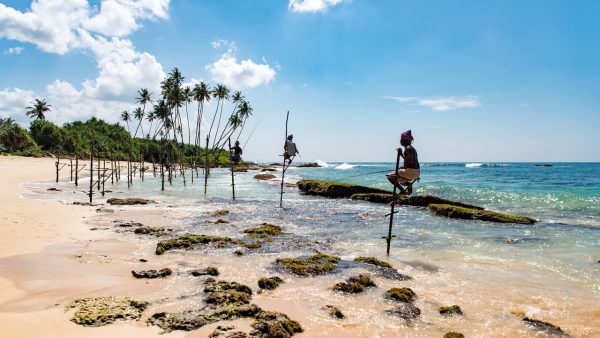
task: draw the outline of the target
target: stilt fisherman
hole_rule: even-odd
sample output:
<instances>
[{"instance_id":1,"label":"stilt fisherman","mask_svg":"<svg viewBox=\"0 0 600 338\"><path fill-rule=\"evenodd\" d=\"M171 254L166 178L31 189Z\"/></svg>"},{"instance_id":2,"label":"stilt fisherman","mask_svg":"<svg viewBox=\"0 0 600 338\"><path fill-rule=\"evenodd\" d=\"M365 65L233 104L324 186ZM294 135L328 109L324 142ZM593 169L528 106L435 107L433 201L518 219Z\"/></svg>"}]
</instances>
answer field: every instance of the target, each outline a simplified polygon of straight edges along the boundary
<instances>
[{"instance_id":1,"label":"stilt fisherman","mask_svg":"<svg viewBox=\"0 0 600 338\"><path fill-rule=\"evenodd\" d=\"M388 180L395 186L400 189L401 194L410 195L413 191L412 187L414 182L420 177L420 168L416 149L412 145L413 138L412 135L411 130L401 133L400 143L403 148L404 146L404 152L400 147L397 150L404 160L403 166L396 172L393 171L387 175ZM406 191L402 186L407 186Z\"/></svg>"}]
</instances>

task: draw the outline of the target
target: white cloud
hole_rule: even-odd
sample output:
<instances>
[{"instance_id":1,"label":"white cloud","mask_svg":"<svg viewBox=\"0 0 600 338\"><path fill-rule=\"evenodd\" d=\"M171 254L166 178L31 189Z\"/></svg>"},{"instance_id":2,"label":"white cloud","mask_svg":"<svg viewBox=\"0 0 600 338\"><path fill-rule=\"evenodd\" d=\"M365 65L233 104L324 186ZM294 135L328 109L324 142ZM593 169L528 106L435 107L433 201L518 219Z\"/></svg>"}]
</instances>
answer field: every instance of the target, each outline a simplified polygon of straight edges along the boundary
<instances>
[{"instance_id":1,"label":"white cloud","mask_svg":"<svg viewBox=\"0 0 600 338\"><path fill-rule=\"evenodd\" d=\"M32 91L15 88L10 89L6 87L4 90L0 90L0 117L6 118L7 117L11 117L17 121L22 122L27 120L25 113L26 107L30 105L30 102L34 100L36 94Z\"/></svg>"},{"instance_id":2,"label":"white cloud","mask_svg":"<svg viewBox=\"0 0 600 338\"><path fill-rule=\"evenodd\" d=\"M0 3L0 37L31 43L46 52L61 54L77 49L91 52L97 61L98 74L96 78L83 81L79 89L69 83L57 80L46 87L49 102L58 113L55 122L98 116L114 121L118 112L132 105L138 89L144 87L155 93L159 92L159 85L165 74L160 63L151 54L137 51L131 41L123 37L142 27L138 20L151 20L168 18L168 10L169 0L102 0L100 8L91 8L86 0L37 0L32 3L30 10L21 13ZM5 96L21 89L3 90ZM17 103L22 110L28 104L21 101Z\"/></svg>"},{"instance_id":3,"label":"white cloud","mask_svg":"<svg viewBox=\"0 0 600 338\"><path fill-rule=\"evenodd\" d=\"M24 47L17 46L19 47L11 47L4 50L3 53L5 55L19 55L24 49Z\"/></svg>"},{"instance_id":4,"label":"white cloud","mask_svg":"<svg viewBox=\"0 0 600 338\"><path fill-rule=\"evenodd\" d=\"M394 100L403 103L411 103L415 105L427 107L431 108L434 111L445 111L465 108L470 109L480 107L481 103L478 96L470 96L458 97L454 96L442 97L420 98L414 97L392 96L386 96L383 98Z\"/></svg>"},{"instance_id":5,"label":"white cloud","mask_svg":"<svg viewBox=\"0 0 600 338\"><path fill-rule=\"evenodd\" d=\"M347 2L350 0L289 0L289 4L288 9L294 12L318 12L327 10L327 9L345 1Z\"/></svg>"},{"instance_id":6,"label":"white cloud","mask_svg":"<svg viewBox=\"0 0 600 338\"><path fill-rule=\"evenodd\" d=\"M256 87L260 85L267 84L275 78L276 71L267 64L258 64L249 59L238 63L236 57L229 53L225 53L217 60L213 63L206 66L205 68L212 76L213 80L236 89L240 89Z\"/></svg>"}]
</instances>

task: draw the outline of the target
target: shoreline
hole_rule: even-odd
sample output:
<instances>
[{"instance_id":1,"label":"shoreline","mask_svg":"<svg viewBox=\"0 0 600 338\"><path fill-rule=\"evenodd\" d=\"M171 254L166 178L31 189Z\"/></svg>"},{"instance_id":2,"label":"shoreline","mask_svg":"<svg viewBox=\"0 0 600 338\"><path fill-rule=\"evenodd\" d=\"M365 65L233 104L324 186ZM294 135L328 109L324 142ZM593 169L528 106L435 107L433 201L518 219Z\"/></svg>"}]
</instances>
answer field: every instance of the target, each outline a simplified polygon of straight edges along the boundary
<instances>
[{"instance_id":1,"label":"shoreline","mask_svg":"<svg viewBox=\"0 0 600 338\"><path fill-rule=\"evenodd\" d=\"M3 217L14 219L24 224L29 217L40 220L41 233L34 233L38 228L0 227L3 242L0 261L0 325L6 327L11 336L70 336L151 336L160 334L160 328L145 325L145 319L158 310L165 311L180 310L203 299L194 296L187 301L175 302L171 298L192 293L201 281L183 276L188 269L217 265L222 274L218 279L238 281L256 290L256 279L271 272L270 263L277 257L292 257L292 253L267 254L236 257L230 251L214 252L203 255L201 251L181 251L155 256L153 251L158 238L116 233L112 221L116 219L139 222L151 226L176 228L186 221L188 211L155 207L134 209L106 206L116 211L110 214L96 213L96 207L72 206L49 200L24 199L15 194L25 194L23 183L43 180L48 177L54 160L13 158L16 163L5 163L5 158L0 156L0 169L13 174L0 183L12 189L3 189L2 198ZM402 284L413 288L420 297L419 305L424 311L422 318L425 323L437 323L440 327L418 326L421 331L408 328L398 320L379 314L390 304L380 299L379 293L398 283L378 279L378 289L355 297L331 292L312 291L329 289L334 282L343 280L349 272L324 277L300 278L283 274L286 283L275 291L254 295L253 302L263 308L285 313L302 324L306 331L298 336L346 336L351 332L361 336L368 335L379 326L378 336L387 336L398 330L407 336L442 336L444 327L449 331L467 326L463 333L472 337L474 331L469 328L485 318L491 318L490 328L494 331L535 336L535 331L523 330L520 321L510 319L512 311L535 315L541 313L542 319L562 327L575 336L594 336L600 333L600 327L586 327L600 320L600 308L592 303L599 295L577 288L569 281L556 281L557 290L544 290L546 275L529 273L518 268L507 271L501 266L469 263L468 256L449 260L446 256L432 262L441 270L435 273L422 267L432 261L414 253L399 249L389 262L400 271L409 273L416 279ZM82 327L69 322L70 314L63 311L64 304L76 298L100 295L124 295L156 302L137 323L132 321L95 328ZM159 280L140 280L132 278L130 269L159 269L167 266L174 268L176 277ZM456 319L439 318L431 314L439 304L458 303L470 316ZM341 306L342 310L354 311L345 322L322 317L322 306L328 302ZM216 325L211 324L193 332L174 331L164 337L201 337L209 335ZM574 313L565 327L559 313L554 313L553 306L560 306ZM239 231L232 225L222 228L207 225L205 231L230 234ZM242 328L248 327L248 320L218 322ZM17 239L37 238L25 247L19 247ZM205 212L214 210L215 205L197 207ZM330 250L344 252L344 248L332 244ZM592 309L588 314L580 308L583 304ZM148 258L150 263L140 264L138 258ZM482 295L469 301L469 294ZM89 231L92 226L106 230ZM346 252L341 258L353 259ZM54 272L62 275L52 278ZM12 214L4 214L13 208Z\"/></svg>"}]
</instances>

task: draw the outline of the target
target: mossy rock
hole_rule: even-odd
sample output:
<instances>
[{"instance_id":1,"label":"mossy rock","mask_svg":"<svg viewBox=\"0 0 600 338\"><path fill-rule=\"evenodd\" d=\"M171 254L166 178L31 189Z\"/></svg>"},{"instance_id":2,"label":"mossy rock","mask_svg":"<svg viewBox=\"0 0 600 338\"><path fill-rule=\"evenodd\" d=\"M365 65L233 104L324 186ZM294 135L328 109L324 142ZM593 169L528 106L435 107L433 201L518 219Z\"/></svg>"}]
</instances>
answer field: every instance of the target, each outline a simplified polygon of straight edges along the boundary
<instances>
[{"instance_id":1,"label":"mossy rock","mask_svg":"<svg viewBox=\"0 0 600 338\"><path fill-rule=\"evenodd\" d=\"M218 224L226 224L230 223L229 221L225 219L220 218L218 219L213 223Z\"/></svg>"},{"instance_id":2,"label":"mossy rock","mask_svg":"<svg viewBox=\"0 0 600 338\"><path fill-rule=\"evenodd\" d=\"M442 315L446 316L463 315L463 313L461 309L458 305L454 305L450 306L443 306L439 308L439 313Z\"/></svg>"},{"instance_id":3,"label":"mossy rock","mask_svg":"<svg viewBox=\"0 0 600 338\"><path fill-rule=\"evenodd\" d=\"M156 313L147 319L147 324L158 326L166 333L176 330L192 331L209 324L215 323L224 320L229 320L239 318L252 318L262 310L256 304L241 304L241 305L221 306L210 305L198 310L193 310L176 313L168 313L164 312Z\"/></svg>"},{"instance_id":4,"label":"mossy rock","mask_svg":"<svg viewBox=\"0 0 600 338\"><path fill-rule=\"evenodd\" d=\"M452 332L452 331L445 334L444 334L443 338L465 338L465 337L462 333L456 332Z\"/></svg>"},{"instance_id":5,"label":"mossy rock","mask_svg":"<svg viewBox=\"0 0 600 338\"><path fill-rule=\"evenodd\" d=\"M216 217L228 215L231 212L228 210L224 210L218 210L212 213L211 214L212 217Z\"/></svg>"},{"instance_id":6,"label":"mossy rock","mask_svg":"<svg viewBox=\"0 0 600 338\"><path fill-rule=\"evenodd\" d=\"M401 303L392 309L386 310L386 312L390 314L409 321L410 321L421 315L421 310L417 307L410 303Z\"/></svg>"},{"instance_id":7,"label":"mossy rock","mask_svg":"<svg viewBox=\"0 0 600 338\"><path fill-rule=\"evenodd\" d=\"M113 323L118 320L137 320L141 317L142 313L147 307L149 303L145 301L134 300L128 297L110 297L85 298L76 300L67 305L66 309L78 308L71 319L75 324L86 326L102 326Z\"/></svg>"},{"instance_id":8,"label":"mossy rock","mask_svg":"<svg viewBox=\"0 0 600 338\"><path fill-rule=\"evenodd\" d=\"M227 237L212 236L208 235L198 234L189 234L189 233L177 237L172 239L163 240L157 243L155 252L158 256L169 250L178 249L182 249L191 248L200 245L205 245L210 243L214 243L219 247L224 247L228 245L232 242L231 238Z\"/></svg>"},{"instance_id":9,"label":"mossy rock","mask_svg":"<svg viewBox=\"0 0 600 338\"><path fill-rule=\"evenodd\" d=\"M133 276L133 277L137 278L154 279L159 278L163 278L171 275L172 274L172 270L168 268L165 268L158 271L157 270L153 270L131 271Z\"/></svg>"},{"instance_id":10,"label":"mossy rock","mask_svg":"<svg viewBox=\"0 0 600 338\"><path fill-rule=\"evenodd\" d=\"M254 176L255 179L260 180L270 180L276 178L276 176L271 174L258 174Z\"/></svg>"},{"instance_id":11,"label":"mossy rock","mask_svg":"<svg viewBox=\"0 0 600 338\"><path fill-rule=\"evenodd\" d=\"M277 170L277 169L270 167L265 167L267 168L263 168L259 171L264 172L276 172Z\"/></svg>"},{"instance_id":12,"label":"mossy rock","mask_svg":"<svg viewBox=\"0 0 600 338\"><path fill-rule=\"evenodd\" d=\"M297 183L299 189L306 194L338 198L348 198L355 194L364 193L374 193L389 194L389 191L358 185L346 183L328 181L314 180L302 180Z\"/></svg>"},{"instance_id":13,"label":"mossy rock","mask_svg":"<svg viewBox=\"0 0 600 338\"><path fill-rule=\"evenodd\" d=\"M204 284L204 291L208 296L207 303L212 303L222 305L227 305L240 302L245 304L249 303L252 296L252 290L247 286L236 282L218 281L208 277ZM233 296L222 295L228 293Z\"/></svg>"},{"instance_id":14,"label":"mossy rock","mask_svg":"<svg viewBox=\"0 0 600 338\"><path fill-rule=\"evenodd\" d=\"M107 203L113 205L143 205L156 203L155 201L146 199L138 198L123 198L125 199L117 198L111 198L107 200Z\"/></svg>"},{"instance_id":15,"label":"mossy rock","mask_svg":"<svg viewBox=\"0 0 600 338\"><path fill-rule=\"evenodd\" d=\"M445 204L470 208L479 210L483 210L484 208L459 202L449 200L431 195L423 195L409 196L397 195L395 200L397 205L406 205L411 206L426 207L432 204ZM389 193L365 193L355 194L351 196L351 199L366 201L374 203L380 203L391 204L393 195Z\"/></svg>"},{"instance_id":16,"label":"mossy rock","mask_svg":"<svg viewBox=\"0 0 600 338\"><path fill-rule=\"evenodd\" d=\"M260 278L258 281L258 285L260 289L275 290L280 284L284 283L283 279L277 276L273 276L273 277L264 278Z\"/></svg>"},{"instance_id":17,"label":"mossy rock","mask_svg":"<svg viewBox=\"0 0 600 338\"><path fill-rule=\"evenodd\" d=\"M365 287L375 287L376 285L368 275L364 274L359 274L361 275L351 277L345 281L347 282L341 282L337 283L333 286L333 290L348 293L359 293L363 292Z\"/></svg>"},{"instance_id":18,"label":"mossy rock","mask_svg":"<svg viewBox=\"0 0 600 338\"><path fill-rule=\"evenodd\" d=\"M389 289L386 293L386 298L398 301L407 303L411 303L415 300L416 296L416 295L413 290L409 288L404 287L402 288L393 288Z\"/></svg>"},{"instance_id":19,"label":"mossy rock","mask_svg":"<svg viewBox=\"0 0 600 338\"><path fill-rule=\"evenodd\" d=\"M158 228L147 226L142 226L137 228L133 231L135 234L142 235L149 235L159 237L167 235L167 232L173 230L171 229Z\"/></svg>"},{"instance_id":20,"label":"mossy rock","mask_svg":"<svg viewBox=\"0 0 600 338\"><path fill-rule=\"evenodd\" d=\"M244 233L248 234L249 237L254 238L267 238L273 236L279 236L283 234L281 227L271 224L266 223L262 223L259 227L250 228L243 231Z\"/></svg>"},{"instance_id":21,"label":"mossy rock","mask_svg":"<svg viewBox=\"0 0 600 338\"><path fill-rule=\"evenodd\" d=\"M533 319L528 317L524 317L523 320L529 327L536 330L541 331L548 335L552 336L565 337L569 337L569 335L564 332L561 328L553 324L539 320Z\"/></svg>"},{"instance_id":22,"label":"mossy rock","mask_svg":"<svg viewBox=\"0 0 600 338\"><path fill-rule=\"evenodd\" d=\"M199 269L193 270L189 272L192 276L197 277L206 275L213 276L218 276L219 274L218 268L211 266L208 267L203 269Z\"/></svg>"},{"instance_id":23,"label":"mossy rock","mask_svg":"<svg viewBox=\"0 0 600 338\"><path fill-rule=\"evenodd\" d=\"M249 242L241 240L236 240L235 243L245 248L252 249L256 249L262 247L263 243L263 242L259 240L251 242Z\"/></svg>"},{"instance_id":24,"label":"mossy rock","mask_svg":"<svg viewBox=\"0 0 600 338\"><path fill-rule=\"evenodd\" d=\"M235 172L237 172L246 173L248 171L248 167L236 167L232 170Z\"/></svg>"},{"instance_id":25,"label":"mossy rock","mask_svg":"<svg viewBox=\"0 0 600 338\"><path fill-rule=\"evenodd\" d=\"M373 265L380 267L388 268L392 268L392 266L388 263L384 261L380 260L375 257L365 257L359 256L354 259L354 261L361 262Z\"/></svg>"},{"instance_id":26,"label":"mossy rock","mask_svg":"<svg viewBox=\"0 0 600 338\"><path fill-rule=\"evenodd\" d=\"M338 319L344 319L345 317L345 316L342 311L338 308L332 305L326 305L325 308L328 312L331 317Z\"/></svg>"},{"instance_id":27,"label":"mossy rock","mask_svg":"<svg viewBox=\"0 0 600 338\"><path fill-rule=\"evenodd\" d=\"M301 325L297 322L291 319L286 315L282 313L267 311L262 311L255 316L254 321L251 325L255 329L251 332L251 336L258 337L262 337L266 338L269 337L286 338L291 337L297 333L303 332Z\"/></svg>"},{"instance_id":28,"label":"mossy rock","mask_svg":"<svg viewBox=\"0 0 600 338\"><path fill-rule=\"evenodd\" d=\"M470 219L493 222L506 223L528 224L533 224L537 221L528 217L511 215L497 212L467 208L445 204L429 204L428 209L435 215L458 219Z\"/></svg>"},{"instance_id":29,"label":"mossy rock","mask_svg":"<svg viewBox=\"0 0 600 338\"><path fill-rule=\"evenodd\" d=\"M286 271L303 277L317 275L326 274L332 271L336 268L340 258L336 256L327 255L322 253L318 253L307 258L279 258L274 262Z\"/></svg>"}]
</instances>

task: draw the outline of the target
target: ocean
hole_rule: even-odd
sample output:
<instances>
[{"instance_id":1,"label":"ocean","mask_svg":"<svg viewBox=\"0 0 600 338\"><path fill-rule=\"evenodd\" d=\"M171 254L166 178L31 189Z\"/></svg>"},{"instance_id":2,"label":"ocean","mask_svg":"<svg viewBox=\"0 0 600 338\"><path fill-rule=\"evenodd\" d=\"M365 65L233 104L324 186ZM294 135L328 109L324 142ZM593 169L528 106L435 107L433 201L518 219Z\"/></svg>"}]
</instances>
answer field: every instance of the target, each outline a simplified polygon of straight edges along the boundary
<instances>
[{"instance_id":1,"label":"ocean","mask_svg":"<svg viewBox=\"0 0 600 338\"><path fill-rule=\"evenodd\" d=\"M319 250L350 260L357 256L374 256L388 261L401 272L411 275L415 280L407 283L421 296L423 312L440 304L458 303L472 314L460 323L464 334L478 336L497 333L528 336L531 332L509 314L515 311L530 316L553 320L576 336L584 336L600 332L598 327L585 324L600 318L600 163L552 163L548 166L537 166L533 163L421 163L421 180L415 184L415 194L431 194L452 200L481 206L487 209L532 217L539 221L533 225L501 224L481 221L457 220L434 216L426 209L414 207L396 207L399 212L395 217L390 257L385 256L389 206L345 199L332 199L303 195L294 187L285 187L283 209L279 207L280 180L259 181L253 178L259 171L235 174L236 201L231 201L231 175L229 169L214 169L208 181L208 190L205 196L202 173L192 181L188 171L186 187L178 177L161 193L159 177L146 173L144 183L137 177L130 190L124 181L105 187L112 191L103 198L96 193L95 199L100 202L109 197L141 197L155 199L159 205L124 208L139 215L159 209L174 229L174 234L189 232L242 238L241 230L265 222L281 225L289 240L277 241L247 254L251 263L240 261L229 250L171 253L160 257L161 262L168 262L164 256L182 260L205 260L233 266L230 272L242 281L280 272L273 267L274 258L303 256ZM406 336L432 335L444 331L453 322L423 313L423 321L408 327L381 314L388 303L377 293L352 300L331 291L332 283L350 275L352 268L346 272L309 279L294 278L281 289L281 298L294 298L284 308L301 317L307 327L318 327L322 335L344 333L343 327L325 325L315 308L325 302L335 302L353 310L362 321L356 328L358 336L386 336L398 328L406 329ZM286 173L286 182L293 183L301 179L315 179L347 182L391 190L384 173L393 169L394 163L327 163L319 160L320 168L290 168ZM34 197L59 199L66 203L87 201L83 180L78 190L69 182L61 182L62 194L42 193ZM231 225L217 226L211 223L210 211L228 208ZM28 184L31 190L42 192L54 182ZM382 281L382 286L393 286L394 282ZM273 172L280 179L281 172Z\"/></svg>"}]
</instances>

